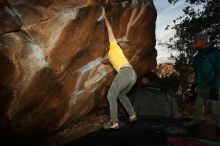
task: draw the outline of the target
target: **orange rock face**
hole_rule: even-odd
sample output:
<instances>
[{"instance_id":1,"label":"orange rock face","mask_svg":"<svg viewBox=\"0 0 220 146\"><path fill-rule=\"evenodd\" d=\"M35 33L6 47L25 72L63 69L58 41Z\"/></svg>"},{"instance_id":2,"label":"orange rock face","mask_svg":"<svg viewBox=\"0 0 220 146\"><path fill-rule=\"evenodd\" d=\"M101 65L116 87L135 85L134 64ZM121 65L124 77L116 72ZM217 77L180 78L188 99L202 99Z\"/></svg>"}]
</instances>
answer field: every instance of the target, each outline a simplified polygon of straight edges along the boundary
<instances>
[{"instance_id":1,"label":"orange rock face","mask_svg":"<svg viewBox=\"0 0 220 146\"><path fill-rule=\"evenodd\" d=\"M106 6L106 14L110 21L115 35L129 60L133 66L138 76L142 75L156 66L155 31L156 11L151 1L137 1L115 0L110 1L86 0L18 0L4 0L0 5L0 64L1 68L0 77L0 98L1 118L10 123L12 130L21 133L44 133L48 134L53 132L72 121L80 118L84 116L94 109L102 106L106 101L106 94L115 74L111 65L102 64L101 59L108 53L108 38L105 24L102 20L98 21L103 12L101 4Z\"/></svg>"}]
</instances>

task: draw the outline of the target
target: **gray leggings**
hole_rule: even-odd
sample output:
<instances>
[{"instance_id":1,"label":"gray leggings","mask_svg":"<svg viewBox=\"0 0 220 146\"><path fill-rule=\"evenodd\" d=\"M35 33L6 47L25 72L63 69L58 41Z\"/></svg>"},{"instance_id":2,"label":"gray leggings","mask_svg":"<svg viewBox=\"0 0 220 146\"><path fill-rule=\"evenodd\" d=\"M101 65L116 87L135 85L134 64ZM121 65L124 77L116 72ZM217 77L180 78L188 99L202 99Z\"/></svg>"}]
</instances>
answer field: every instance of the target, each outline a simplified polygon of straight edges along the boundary
<instances>
[{"instance_id":1,"label":"gray leggings","mask_svg":"<svg viewBox=\"0 0 220 146\"><path fill-rule=\"evenodd\" d=\"M198 89L198 92L195 105L195 109L194 118L196 121L200 121L202 120L203 108L204 105L208 99L209 95L209 94L211 87L209 87L202 89ZM212 113L214 117L217 122L217 127L220 127L220 100L214 101L216 100L210 100L210 104ZM220 90L219 93L217 94L220 94Z\"/></svg>"},{"instance_id":2,"label":"gray leggings","mask_svg":"<svg viewBox=\"0 0 220 146\"><path fill-rule=\"evenodd\" d=\"M133 106L132 106L130 101L126 94L128 93L128 92L132 87L135 83L137 78L135 72L132 67L124 67L120 69L120 70L113 81L109 90L108 93L107 97L109 102L110 112L110 116L112 121L114 122L118 122L118 105L117 101L118 97L123 106L129 115L134 115L135 113Z\"/></svg>"}]
</instances>

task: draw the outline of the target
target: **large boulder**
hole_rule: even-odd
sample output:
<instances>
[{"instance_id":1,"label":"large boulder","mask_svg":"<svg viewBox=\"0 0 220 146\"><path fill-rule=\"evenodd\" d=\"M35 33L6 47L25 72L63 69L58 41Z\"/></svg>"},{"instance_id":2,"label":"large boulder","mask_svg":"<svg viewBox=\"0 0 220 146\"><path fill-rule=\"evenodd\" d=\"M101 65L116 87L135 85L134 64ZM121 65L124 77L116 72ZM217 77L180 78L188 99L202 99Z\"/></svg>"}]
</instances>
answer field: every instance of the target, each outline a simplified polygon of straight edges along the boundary
<instances>
[{"instance_id":1,"label":"large boulder","mask_svg":"<svg viewBox=\"0 0 220 146\"><path fill-rule=\"evenodd\" d=\"M2 123L8 123L11 130L18 133L27 134L49 134L54 132L74 120L76 120L86 115L94 109L102 107L106 101L106 94L111 83L116 73L111 65L106 65L101 63L101 59L105 56L108 51L108 36L104 21L98 21L103 12L101 5L104 5L115 35L139 77L156 66L155 33L156 10L151 0L140 1L112 0L108 1L92 0L10 0L3 0L0 4L0 65L1 69L0 76L0 111Z\"/></svg>"}]
</instances>

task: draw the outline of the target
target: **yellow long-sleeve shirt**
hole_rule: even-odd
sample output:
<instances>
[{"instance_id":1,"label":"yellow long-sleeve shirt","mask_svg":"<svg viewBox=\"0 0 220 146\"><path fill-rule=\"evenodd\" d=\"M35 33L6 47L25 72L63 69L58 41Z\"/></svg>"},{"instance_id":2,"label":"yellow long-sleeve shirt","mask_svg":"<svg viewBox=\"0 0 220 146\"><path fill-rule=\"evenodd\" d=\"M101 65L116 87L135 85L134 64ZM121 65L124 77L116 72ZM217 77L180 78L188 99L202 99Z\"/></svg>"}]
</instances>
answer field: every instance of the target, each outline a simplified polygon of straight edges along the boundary
<instances>
[{"instance_id":1,"label":"yellow long-sleeve shirt","mask_svg":"<svg viewBox=\"0 0 220 146\"><path fill-rule=\"evenodd\" d=\"M129 63L123 52L121 48L117 43L118 42L113 41L115 42L110 42L110 48L108 54L109 60L116 71L119 72L120 68L124 65L129 64Z\"/></svg>"}]
</instances>

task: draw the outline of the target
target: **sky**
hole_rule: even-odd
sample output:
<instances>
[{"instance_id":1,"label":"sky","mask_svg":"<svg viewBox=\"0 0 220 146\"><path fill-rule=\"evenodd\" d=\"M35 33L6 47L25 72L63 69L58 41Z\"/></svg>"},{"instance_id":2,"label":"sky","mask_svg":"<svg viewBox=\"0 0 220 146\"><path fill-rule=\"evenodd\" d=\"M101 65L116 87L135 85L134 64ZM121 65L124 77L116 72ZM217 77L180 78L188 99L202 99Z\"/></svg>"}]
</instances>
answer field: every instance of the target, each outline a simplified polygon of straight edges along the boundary
<instances>
[{"instance_id":1,"label":"sky","mask_svg":"<svg viewBox=\"0 0 220 146\"><path fill-rule=\"evenodd\" d=\"M189 4L184 1L186 0L182 0L177 3L174 5L169 3L168 0L154 0L154 3L157 10L156 32L156 36L157 42L156 48L158 52L157 60L158 64L162 63L171 62L173 63L174 61L168 59L169 56L170 58L171 53L174 55L179 53L174 51L168 50L168 49L158 45L158 40L160 40L163 42L168 41L168 39L172 37L175 33L175 31L173 30L165 30L166 26L169 25L173 25L173 20L174 20L178 17L183 15L183 13L182 9L189 5Z\"/></svg>"}]
</instances>

